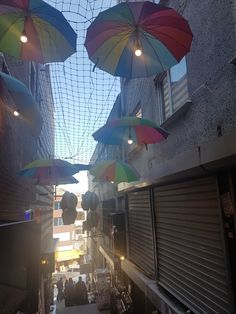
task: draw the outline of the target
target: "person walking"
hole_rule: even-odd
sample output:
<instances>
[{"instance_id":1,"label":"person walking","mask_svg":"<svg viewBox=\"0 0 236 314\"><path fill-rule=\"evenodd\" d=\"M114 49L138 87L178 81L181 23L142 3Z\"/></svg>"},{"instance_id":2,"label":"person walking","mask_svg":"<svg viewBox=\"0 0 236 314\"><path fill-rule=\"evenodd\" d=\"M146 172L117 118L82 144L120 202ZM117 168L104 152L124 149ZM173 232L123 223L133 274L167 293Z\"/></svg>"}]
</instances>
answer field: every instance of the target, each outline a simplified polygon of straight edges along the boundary
<instances>
[{"instance_id":1,"label":"person walking","mask_svg":"<svg viewBox=\"0 0 236 314\"><path fill-rule=\"evenodd\" d=\"M73 278L69 278L69 281L66 283L65 288L65 305L66 307L75 305L74 296L74 289L75 289L73 280L71 279Z\"/></svg>"},{"instance_id":2,"label":"person walking","mask_svg":"<svg viewBox=\"0 0 236 314\"><path fill-rule=\"evenodd\" d=\"M75 286L75 301L76 305L88 304L88 296L86 284L82 281L82 277L80 276L78 281Z\"/></svg>"},{"instance_id":3,"label":"person walking","mask_svg":"<svg viewBox=\"0 0 236 314\"><path fill-rule=\"evenodd\" d=\"M57 302L59 302L63 300L63 281L62 276L58 282L57 280L57 287L58 291L57 298Z\"/></svg>"}]
</instances>

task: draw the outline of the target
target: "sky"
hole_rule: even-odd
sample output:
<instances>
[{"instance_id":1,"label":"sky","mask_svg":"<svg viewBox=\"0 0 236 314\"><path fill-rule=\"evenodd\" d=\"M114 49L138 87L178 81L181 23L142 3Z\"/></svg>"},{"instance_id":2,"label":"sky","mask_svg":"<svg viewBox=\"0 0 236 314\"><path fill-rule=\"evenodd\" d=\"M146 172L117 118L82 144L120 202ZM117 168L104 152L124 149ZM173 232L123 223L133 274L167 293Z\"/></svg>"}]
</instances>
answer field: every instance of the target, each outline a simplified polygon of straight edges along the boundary
<instances>
[{"instance_id":1,"label":"sky","mask_svg":"<svg viewBox=\"0 0 236 314\"><path fill-rule=\"evenodd\" d=\"M92 138L92 134L105 123L114 103L116 98L120 91L120 79L104 72L98 69L93 70L94 65L89 59L84 44L87 29L93 19L102 11L117 4L117 0L46 0L46 2L61 11L77 34L77 52L70 57L63 63L51 63L50 68L55 110L55 158L65 159L70 162L88 164L96 145L96 141ZM63 188L72 192L77 191L84 193L88 190L87 181L87 172L83 171L75 176L81 183L70 185L64 185Z\"/></svg>"}]
</instances>

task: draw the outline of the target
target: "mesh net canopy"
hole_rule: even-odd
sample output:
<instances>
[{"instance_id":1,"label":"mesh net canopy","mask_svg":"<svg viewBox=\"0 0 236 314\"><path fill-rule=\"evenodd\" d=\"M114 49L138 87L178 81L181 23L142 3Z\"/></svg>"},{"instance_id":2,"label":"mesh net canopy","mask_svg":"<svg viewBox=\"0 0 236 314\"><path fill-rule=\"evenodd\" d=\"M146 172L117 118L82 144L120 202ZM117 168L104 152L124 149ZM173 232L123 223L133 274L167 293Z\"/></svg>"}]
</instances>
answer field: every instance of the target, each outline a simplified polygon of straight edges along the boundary
<instances>
[{"instance_id":1,"label":"mesh net canopy","mask_svg":"<svg viewBox=\"0 0 236 314\"><path fill-rule=\"evenodd\" d=\"M74 163L88 163L96 146L97 145L91 134L104 124L120 91L120 79L112 76L96 68L93 72L94 65L89 59L84 43L87 29L96 16L102 11L117 4L117 0L46 0L46 2L63 13L66 18L77 34L77 52L70 57L64 62L50 64L51 79L55 109L55 158L66 159Z\"/></svg>"}]
</instances>

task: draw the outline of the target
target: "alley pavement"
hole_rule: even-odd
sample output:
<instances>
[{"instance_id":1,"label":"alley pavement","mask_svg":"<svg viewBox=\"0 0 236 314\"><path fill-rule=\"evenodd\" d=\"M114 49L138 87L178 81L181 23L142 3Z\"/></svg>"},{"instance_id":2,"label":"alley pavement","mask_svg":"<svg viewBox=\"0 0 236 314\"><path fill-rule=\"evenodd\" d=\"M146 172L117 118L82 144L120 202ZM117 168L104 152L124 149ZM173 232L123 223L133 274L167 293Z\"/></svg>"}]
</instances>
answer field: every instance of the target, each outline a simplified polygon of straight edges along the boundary
<instances>
[{"instance_id":1,"label":"alley pavement","mask_svg":"<svg viewBox=\"0 0 236 314\"><path fill-rule=\"evenodd\" d=\"M77 306L65 307L64 302L64 300L59 303L56 302L56 314L99 314L97 313L104 314L110 314L110 311L108 310L99 311L97 308L96 304L90 304Z\"/></svg>"}]
</instances>

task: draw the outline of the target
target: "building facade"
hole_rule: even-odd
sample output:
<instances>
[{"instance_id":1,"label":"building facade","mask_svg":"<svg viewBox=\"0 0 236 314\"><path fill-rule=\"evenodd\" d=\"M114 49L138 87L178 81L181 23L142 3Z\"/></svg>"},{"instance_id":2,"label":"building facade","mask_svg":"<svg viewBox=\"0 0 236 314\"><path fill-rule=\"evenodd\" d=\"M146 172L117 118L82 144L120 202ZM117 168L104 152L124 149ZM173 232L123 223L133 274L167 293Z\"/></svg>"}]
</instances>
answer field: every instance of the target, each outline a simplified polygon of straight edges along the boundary
<instances>
[{"instance_id":1,"label":"building facade","mask_svg":"<svg viewBox=\"0 0 236 314\"><path fill-rule=\"evenodd\" d=\"M235 32L236 13L235 1L179 1L167 0L160 3L174 8L188 20L194 36L190 52L179 64L163 74L150 78L127 80L121 79L121 94L113 109L109 118L123 116L136 115L153 120L167 130L170 134L166 141L148 147L133 145L124 145L122 157L138 170L141 177L140 181L116 186L110 183L97 185L90 179L90 188L99 194L101 203L100 210L103 223L100 227L105 237L96 245L100 254L101 263L114 267L133 298L134 313L187 313L235 313L235 258L235 154L236 122L235 53L236 49ZM117 148L98 144L90 163L117 157ZM119 263L120 254L116 252L115 228L126 235L126 246L121 246L125 258ZM114 217L123 213L126 223L116 222ZM105 220L110 221L109 227L105 226Z\"/></svg>"},{"instance_id":2,"label":"building facade","mask_svg":"<svg viewBox=\"0 0 236 314\"><path fill-rule=\"evenodd\" d=\"M8 251L4 251L7 263L1 270L9 273L8 267L15 270L15 278L9 282L1 273L0 282L3 299L7 296L9 313L19 310L32 312L38 310L40 314L48 312L50 301L50 275L52 271L48 265L41 265L41 261L53 254L52 231L52 209L53 191L49 188L37 186L32 181L21 178L18 173L26 164L36 159L51 158L54 154L54 109L50 79L49 67L29 62L18 61L1 53L0 62L0 70L16 78L24 83L32 93L35 103L25 108L26 104L21 99L21 94L13 97L1 79L0 112L0 188L0 215L1 229L6 235L5 240L8 246ZM21 265L26 270L25 277L21 277L22 281L18 277L23 276L20 270ZM1 306L6 305L5 300L1 300L0 311L5 311ZM12 115L15 109L19 111L19 116ZM32 258L36 266L33 271L31 263ZM29 282L29 276L34 283L33 287ZM32 247L32 253L24 249ZM9 257L14 255L14 261ZM3 250L5 243L1 243ZM16 238L11 238L11 233ZM17 302L12 302L13 298ZM9 231L9 239L7 235Z\"/></svg>"},{"instance_id":3,"label":"building facade","mask_svg":"<svg viewBox=\"0 0 236 314\"><path fill-rule=\"evenodd\" d=\"M66 225L63 224L62 215L62 210L60 204L60 202L65 191L61 188L57 189L57 194L54 200L53 211L53 235L54 239L59 239L57 247L55 262L56 260L56 271L60 273L64 272L68 272L72 269L75 269L77 265L83 264L83 257L86 253L86 241L83 236L83 222L86 218L86 214L81 207L81 194L77 193L78 202L76 210L77 210L77 216L74 224Z\"/></svg>"}]
</instances>

